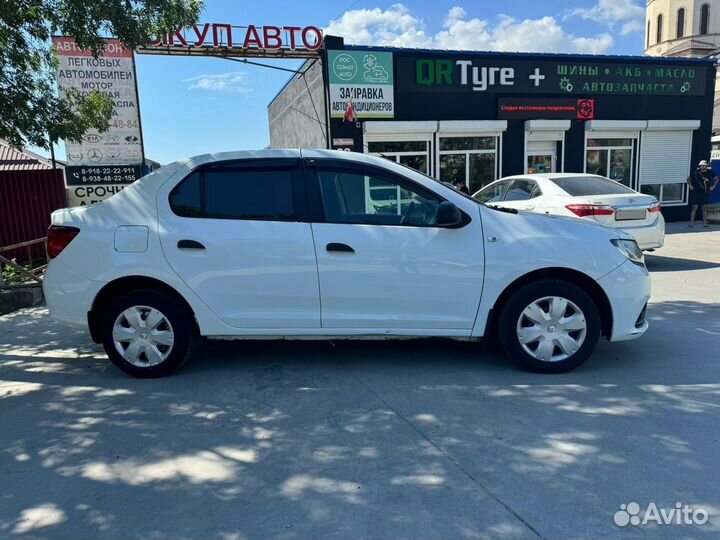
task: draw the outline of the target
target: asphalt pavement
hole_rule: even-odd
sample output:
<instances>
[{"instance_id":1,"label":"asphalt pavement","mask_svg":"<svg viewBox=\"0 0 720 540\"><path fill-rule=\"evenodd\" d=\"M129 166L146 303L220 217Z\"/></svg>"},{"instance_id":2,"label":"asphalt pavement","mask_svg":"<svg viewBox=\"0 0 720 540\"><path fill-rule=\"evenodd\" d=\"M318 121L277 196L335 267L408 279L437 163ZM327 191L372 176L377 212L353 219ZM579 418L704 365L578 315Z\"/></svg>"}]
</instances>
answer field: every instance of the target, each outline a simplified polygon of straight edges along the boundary
<instances>
[{"instance_id":1,"label":"asphalt pavement","mask_svg":"<svg viewBox=\"0 0 720 540\"><path fill-rule=\"evenodd\" d=\"M672 223L664 248L646 257L653 279L653 298L647 313L652 327L641 340L617 344L601 343L593 357L578 370L562 375L529 374L475 344L439 340L391 342L206 342L193 362L170 378L135 381L114 368L84 332L61 327L49 319L45 308L27 309L0 317L0 538L181 540L308 539L436 540L469 539L707 539L720 537L720 226L711 230Z\"/></svg>"}]
</instances>

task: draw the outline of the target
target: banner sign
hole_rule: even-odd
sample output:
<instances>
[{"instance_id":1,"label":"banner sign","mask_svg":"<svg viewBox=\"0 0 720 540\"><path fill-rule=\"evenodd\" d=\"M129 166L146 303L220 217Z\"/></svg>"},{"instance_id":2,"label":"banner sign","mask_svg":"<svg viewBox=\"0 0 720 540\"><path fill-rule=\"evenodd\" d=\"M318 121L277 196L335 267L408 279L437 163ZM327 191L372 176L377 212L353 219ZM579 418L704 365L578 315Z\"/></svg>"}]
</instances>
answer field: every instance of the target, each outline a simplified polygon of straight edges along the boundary
<instances>
[{"instance_id":1,"label":"banner sign","mask_svg":"<svg viewBox=\"0 0 720 540\"><path fill-rule=\"evenodd\" d=\"M117 184L115 185L102 185L80 186L70 186L68 189L68 202L71 207L91 205L104 200L124 189L128 184Z\"/></svg>"},{"instance_id":2,"label":"banner sign","mask_svg":"<svg viewBox=\"0 0 720 540\"><path fill-rule=\"evenodd\" d=\"M595 110L595 103L593 99L535 98L508 98L500 97L498 101L498 119L558 119L589 120L594 118Z\"/></svg>"},{"instance_id":3,"label":"banner sign","mask_svg":"<svg viewBox=\"0 0 720 540\"><path fill-rule=\"evenodd\" d=\"M94 58L90 52L79 49L72 38L56 37L52 39L58 53L59 65L57 78L61 95L66 88L74 88L85 94L96 90L113 99L115 107L109 130L103 133L92 130L85 134L81 143L65 142L68 165L139 165L143 163L141 134L133 55L119 40L106 40L106 49L102 56Z\"/></svg>"},{"instance_id":4,"label":"banner sign","mask_svg":"<svg viewBox=\"0 0 720 540\"><path fill-rule=\"evenodd\" d=\"M705 95L706 69L674 63L651 62L632 64L616 62L564 60L561 56L554 60L490 56L459 56L454 58L421 58L404 56L397 59L398 92L456 92L591 95L596 94L641 95Z\"/></svg>"},{"instance_id":5,"label":"banner sign","mask_svg":"<svg viewBox=\"0 0 720 540\"><path fill-rule=\"evenodd\" d=\"M57 51L59 62L57 77L60 95L68 88L77 89L83 96L95 90L111 98L115 106L109 130L103 133L90 129L79 143L65 141L67 165L65 172L67 186L82 186L88 184L104 184L108 187L69 189L70 204L74 206L90 204L108 197L140 177L144 160L133 52L116 39L105 39L105 51L95 59L90 51L80 49L72 38L54 37L53 43Z\"/></svg>"},{"instance_id":6,"label":"banner sign","mask_svg":"<svg viewBox=\"0 0 720 540\"><path fill-rule=\"evenodd\" d=\"M330 88L330 109L332 118L343 118L349 102L352 102L357 118L394 118L394 94L393 53L369 51L328 51L328 64Z\"/></svg>"},{"instance_id":7,"label":"banner sign","mask_svg":"<svg viewBox=\"0 0 720 540\"><path fill-rule=\"evenodd\" d=\"M283 49L317 51L322 46L323 40L322 30L314 26L301 27L297 26L258 26L254 25L242 26L235 26L225 23L205 23L200 26L196 24L189 27L181 27L157 38L141 49L145 52L154 48L179 47L225 47L230 48L278 50Z\"/></svg>"},{"instance_id":8,"label":"banner sign","mask_svg":"<svg viewBox=\"0 0 720 540\"><path fill-rule=\"evenodd\" d=\"M122 166L65 166L66 185L71 186L77 186L91 184L127 184L131 183L141 176L141 165L126 165Z\"/></svg>"}]
</instances>

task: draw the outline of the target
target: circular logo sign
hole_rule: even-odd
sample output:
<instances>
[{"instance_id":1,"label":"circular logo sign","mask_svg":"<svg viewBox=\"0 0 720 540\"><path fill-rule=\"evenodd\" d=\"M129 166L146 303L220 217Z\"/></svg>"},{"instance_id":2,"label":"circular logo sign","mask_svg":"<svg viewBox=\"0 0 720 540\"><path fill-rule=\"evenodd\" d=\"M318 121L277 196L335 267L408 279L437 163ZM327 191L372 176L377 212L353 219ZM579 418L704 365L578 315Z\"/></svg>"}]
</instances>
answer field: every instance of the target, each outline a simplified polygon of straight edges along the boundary
<instances>
[{"instance_id":1,"label":"circular logo sign","mask_svg":"<svg viewBox=\"0 0 720 540\"><path fill-rule=\"evenodd\" d=\"M357 63L349 54L340 54L335 59L333 63L333 71L340 80L347 81L353 79L357 73Z\"/></svg>"}]
</instances>

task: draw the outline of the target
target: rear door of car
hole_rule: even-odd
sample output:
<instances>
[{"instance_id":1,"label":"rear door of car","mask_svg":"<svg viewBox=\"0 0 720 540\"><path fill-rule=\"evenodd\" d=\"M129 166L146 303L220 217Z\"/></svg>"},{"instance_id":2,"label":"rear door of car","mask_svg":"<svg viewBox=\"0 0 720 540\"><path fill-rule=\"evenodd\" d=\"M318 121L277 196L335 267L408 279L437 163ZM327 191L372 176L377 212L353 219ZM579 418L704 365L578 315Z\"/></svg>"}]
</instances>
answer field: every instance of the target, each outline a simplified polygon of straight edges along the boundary
<instances>
[{"instance_id":1,"label":"rear door of car","mask_svg":"<svg viewBox=\"0 0 720 540\"><path fill-rule=\"evenodd\" d=\"M434 212L443 198L419 184L378 167L341 160L307 159L306 176L314 205L313 228L320 286L323 328L351 328L355 333L433 335L469 335L475 319L482 290L484 259L482 229L477 205L473 204L460 225L451 228L433 225Z\"/></svg>"},{"instance_id":2,"label":"rear door of car","mask_svg":"<svg viewBox=\"0 0 720 540\"><path fill-rule=\"evenodd\" d=\"M531 211L536 209L541 200L542 193L538 184L535 180L527 178L515 178L510 184L504 194L501 206L521 210Z\"/></svg>"},{"instance_id":3,"label":"rear door of car","mask_svg":"<svg viewBox=\"0 0 720 540\"><path fill-rule=\"evenodd\" d=\"M320 327L320 308L316 261L311 226L306 217L306 206L299 158L243 160L208 164L198 168L177 184L164 199L158 195L159 230L163 251L170 266L227 325L244 329L303 329Z\"/></svg>"}]
</instances>

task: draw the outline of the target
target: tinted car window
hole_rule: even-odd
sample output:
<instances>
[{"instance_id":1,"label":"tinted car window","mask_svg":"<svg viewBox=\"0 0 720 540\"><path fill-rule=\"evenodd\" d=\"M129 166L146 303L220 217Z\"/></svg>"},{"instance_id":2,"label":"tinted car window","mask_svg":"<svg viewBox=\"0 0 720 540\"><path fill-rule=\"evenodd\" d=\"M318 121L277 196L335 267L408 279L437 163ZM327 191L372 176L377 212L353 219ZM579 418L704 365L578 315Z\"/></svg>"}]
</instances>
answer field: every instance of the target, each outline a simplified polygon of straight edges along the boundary
<instances>
[{"instance_id":1,"label":"tinted car window","mask_svg":"<svg viewBox=\"0 0 720 540\"><path fill-rule=\"evenodd\" d=\"M253 169L222 166L208 168L195 173L179 184L170 195L171 208L178 215L188 217L200 217L222 219L244 219L285 220L294 218L292 169Z\"/></svg>"},{"instance_id":2,"label":"tinted car window","mask_svg":"<svg viewBox=\"0 0 720 540\"><path fill-rule=\"evenodd\" d=\"M374 176L363 175L362 173L324 170L319 173L325 217L329 222L388 225L406 225L425 226L435 224L439 201L436 197L420 195L391 180Z\"/></svg>"},{"instance_id":3,"label":"tinted car window","mask_svg":"<svg viewBox=\"0 0 720 540\"><path fill-rule=\"evenodd\" d=\"M531 199L540 195L540 191L536 181L524 179L515 179L511 184L504 198L505 201L518 201Z\"/></svg>"},{"instance_id":4,"label":"tinted car window","mask_svg":"<svg viewBox=\"0 0 720 540\"><path fill-rule=\"evenodd\" d=\"M170 196L170 205L175 214L186 217L200 217L203 213L201 195L201 177L200 173L194 173L179 184L172 192Z\"/></svg>"},{"instance_id":5,"label":"tinted car window","mask_svg":"<svg viewBox=\"0 0 720 540\"><path fill-rule=\"evenodd\" d=\"M501 202L505 190L510 182L504 181L486 187L481 190L472 197L483 203Z\"/></svg>"},{"instance_id":6,"label":"tinted car window","mask_svg":"<svg viewBox=\"0 0 720 540\"><path fill-rule=\"evenodd\" d=\"M617 194L633 194L637 192L613 180L599 176L591 176L589 177L577 177L551 178L551 181L572 196L588 196Z\"/></svg>"},{"instance_id":7,"label":"tinted car window","mask_svg":"<svg viewBox=\"0 0 720 540\"><path fill-rule=\"evenodd\" d=\"M286 219L294 217L292 187L292 172L288 170L215 170L204 172L206 213L208 217L219 218L264 219Z\"/></svg>"}]
</instances>

